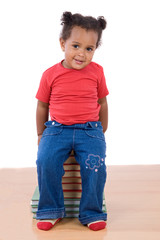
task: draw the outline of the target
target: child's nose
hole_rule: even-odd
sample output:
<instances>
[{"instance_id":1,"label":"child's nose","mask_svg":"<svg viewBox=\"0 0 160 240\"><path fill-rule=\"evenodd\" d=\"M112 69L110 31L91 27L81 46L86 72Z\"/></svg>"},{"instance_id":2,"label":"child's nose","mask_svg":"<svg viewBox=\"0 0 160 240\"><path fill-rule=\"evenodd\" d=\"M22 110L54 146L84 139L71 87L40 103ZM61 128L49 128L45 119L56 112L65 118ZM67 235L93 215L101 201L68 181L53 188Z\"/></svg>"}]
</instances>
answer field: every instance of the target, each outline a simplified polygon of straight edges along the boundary
<instances>
[{"instance_id":1,"label":"child's nose","mask_svg":"<svg viewBox=\"0 0 160 240\"><path fill-rule=\"evenodd\" d=\"M82 57L84 57L85 54L83 49L80 49L78 55Z\"/></svg>"}]
</instances>

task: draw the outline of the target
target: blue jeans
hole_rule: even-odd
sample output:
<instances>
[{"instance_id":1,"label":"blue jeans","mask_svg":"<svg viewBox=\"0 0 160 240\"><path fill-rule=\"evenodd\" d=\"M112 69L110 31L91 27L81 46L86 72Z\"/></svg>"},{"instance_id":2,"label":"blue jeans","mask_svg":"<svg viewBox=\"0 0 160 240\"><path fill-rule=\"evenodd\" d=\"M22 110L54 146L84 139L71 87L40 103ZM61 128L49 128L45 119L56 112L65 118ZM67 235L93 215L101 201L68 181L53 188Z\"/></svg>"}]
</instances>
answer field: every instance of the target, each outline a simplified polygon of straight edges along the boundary
<instances>
[{"instance_id":1,"label":"blue jeans","mask_svg":"<svg viewBox=\"0 0 160 240\"><path fill-rule=\"evenodd\" d=\"M68 126L59 123L55 121L49 121L45 123L46 128L43 133L38 149L37 168L40 196L37 214L37 219L50 219L63 218L65 215L64 199L62 185L62 177L64 173L63 163L68 159L72 150L74 150L75 158L80 165L80 170L82 182L82 193L79 210L79 221L84 225L94 221L107 219L107 214L102 212L104 186L106 179L106 168L105 161L106 145L101 122L88 122L84 124L76 124Z\"/></svg>"}]
</instances>

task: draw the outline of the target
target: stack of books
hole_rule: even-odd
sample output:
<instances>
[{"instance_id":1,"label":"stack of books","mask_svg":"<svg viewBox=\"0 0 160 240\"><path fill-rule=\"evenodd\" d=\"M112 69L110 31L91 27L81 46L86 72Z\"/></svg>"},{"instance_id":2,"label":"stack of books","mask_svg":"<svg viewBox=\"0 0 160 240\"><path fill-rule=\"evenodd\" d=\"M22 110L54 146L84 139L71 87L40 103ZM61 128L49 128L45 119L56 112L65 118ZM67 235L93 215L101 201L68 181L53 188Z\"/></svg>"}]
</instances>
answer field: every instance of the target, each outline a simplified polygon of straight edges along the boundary
<instances>
[{"instance_id":1,"label":"stack of books","mask_svg":"<svg viewBox=\"0 0 160 240\"><path fill-rule=\"evenodd\" d=\"M74 156L73 153L71 155L64 164L64 167L65 173L62 179L62 185L64 197L64 202L66 213L66 217L69 218L77 218L79 215L79 208L82 190L81 178L80 171L80 166L76 161ZM36 187L31 200L31 209L33 214L33 218L36 218L36 214L38 206L39 198L39 193L38 186L36 186ZM105 197L103 200L103 211L106 212Z\"/></svg>"}]
</instances>

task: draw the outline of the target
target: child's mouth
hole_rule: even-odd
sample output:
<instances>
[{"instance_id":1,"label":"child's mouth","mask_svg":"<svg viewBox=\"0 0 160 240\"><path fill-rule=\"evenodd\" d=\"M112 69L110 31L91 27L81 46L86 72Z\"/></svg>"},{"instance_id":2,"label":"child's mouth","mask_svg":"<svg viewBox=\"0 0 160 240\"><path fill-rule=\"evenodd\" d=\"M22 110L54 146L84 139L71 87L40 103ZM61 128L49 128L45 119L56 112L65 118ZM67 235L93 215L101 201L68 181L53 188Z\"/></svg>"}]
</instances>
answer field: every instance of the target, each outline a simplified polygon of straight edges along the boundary
<instances>
[{"instance_id":1,"label":"child's mouth","mask_svg":"<svg viewBox=\"0 0 160 240\"><path fill-rule=\"evenodd\" d=\"M77 64L81 65L83 62L83 61L76 59L74 59L76 63Z\"/></svg>"}]
</instances>

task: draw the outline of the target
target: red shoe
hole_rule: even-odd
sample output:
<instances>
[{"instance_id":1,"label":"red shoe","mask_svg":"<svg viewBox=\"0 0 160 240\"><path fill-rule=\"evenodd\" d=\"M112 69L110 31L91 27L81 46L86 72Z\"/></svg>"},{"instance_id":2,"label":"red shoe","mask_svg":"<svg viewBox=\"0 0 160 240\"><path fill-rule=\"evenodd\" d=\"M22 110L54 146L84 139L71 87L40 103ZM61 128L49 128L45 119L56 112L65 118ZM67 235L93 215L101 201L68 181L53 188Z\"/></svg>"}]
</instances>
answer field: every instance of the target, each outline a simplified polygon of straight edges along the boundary
<instances>
[{"instance_id":1,"label":"red shoe","mask_svg":"<svg viewBox=\"0 0 160 240\"><path fill-rule=\"evenodd\" d=\"M91 230L96 231L104 229L106 226L106 222L102 220L98 221L97 221L87 224L87 225Z\"/></svg>"},{"instance_id":2,"label":"red shoe","mask_svg":"<svg viewBox=\"0 0 160 240\"><path fill-rule=\"evenodd\" d=\"M51 220L41 220L41 221L37 223L37 228L41 230L45 230L45 231L49 230L57 223L62 219L60 218L56 220L52 219L54 220L50 219Z\"/></svg>"}]
</instances>

